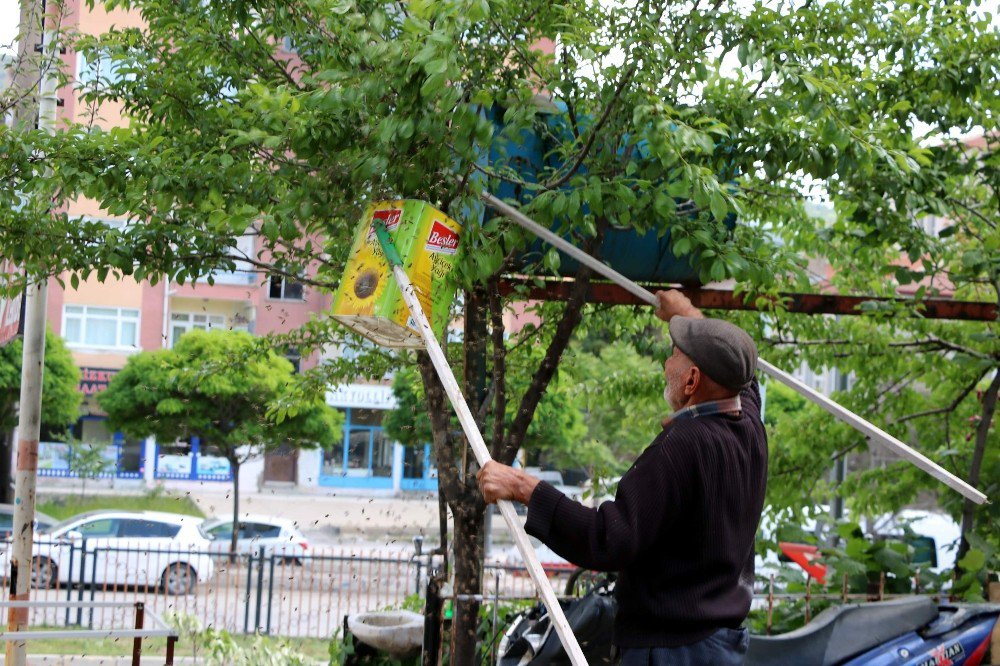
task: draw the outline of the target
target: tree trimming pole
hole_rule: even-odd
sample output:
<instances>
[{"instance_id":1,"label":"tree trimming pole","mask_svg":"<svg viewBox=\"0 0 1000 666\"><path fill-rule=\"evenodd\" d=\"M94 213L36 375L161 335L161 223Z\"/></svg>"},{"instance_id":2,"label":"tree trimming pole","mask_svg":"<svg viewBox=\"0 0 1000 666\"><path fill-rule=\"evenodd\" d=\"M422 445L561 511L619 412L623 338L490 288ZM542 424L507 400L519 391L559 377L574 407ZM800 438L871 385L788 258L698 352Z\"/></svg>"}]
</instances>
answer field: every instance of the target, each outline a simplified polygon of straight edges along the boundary
<instances>
[{"instance_id":1,"label":"tree trimming pole","mask_svg":"<svg viewBox=\"0 0 1000 666\"><path fill-rule=\"evenodd\" d=\"M475 419L429 323L384 223L376 219L374 225L375 231L397 283L443 386L458 416L479 465L483 466L492 459ZM587 662L524 529L518 518L513 505L510 501L500 500L497 505L508 526L529 573L548 611L550 619L573 666L586 666Z\"/></svg>"}]
</instances>

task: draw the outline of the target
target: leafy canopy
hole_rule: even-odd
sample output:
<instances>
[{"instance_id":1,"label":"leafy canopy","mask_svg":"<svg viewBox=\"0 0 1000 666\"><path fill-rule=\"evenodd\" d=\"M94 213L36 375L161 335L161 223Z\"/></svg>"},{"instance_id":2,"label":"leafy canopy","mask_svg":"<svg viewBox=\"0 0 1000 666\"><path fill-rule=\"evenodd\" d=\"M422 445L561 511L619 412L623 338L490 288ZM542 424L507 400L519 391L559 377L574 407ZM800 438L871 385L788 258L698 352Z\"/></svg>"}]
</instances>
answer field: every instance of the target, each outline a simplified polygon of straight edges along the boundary
<instances>
[{"instance_id":1,"label":"leafy canopy","mask_svg":"<svg viewBox=\"0 0 1000 666\"><path fill-rule=\"evenodd\" d=\"M134 437L154 436L164 442L195 436L221 449L230 461L241 461L252 455L287 444L306 448L319 447L328 448L340 440L342 415L326 405L322 394L309 401L302 400L279 421L273 413L294 378L291 363L270 350L262 351L248 332L220 331L189 331L172 348L133 355L98 399L108 415L110 426Z\"/></svg>"},{"instance_id":2,"label":"leafy canopy","mask_svg":"<svg viewBox=\"0 0 1000 666\"><path fill-rule=\"evenodd\" d=\"M79 391L80 372L63 340L48 329L46 333L41 415L43 428L54 430L64 428L78 420L82 395ZM15 408L20 397L23 343L19 338L0 348L0 430L9 431L17 425L18 415Z\"/></svg>"}]
</instances>

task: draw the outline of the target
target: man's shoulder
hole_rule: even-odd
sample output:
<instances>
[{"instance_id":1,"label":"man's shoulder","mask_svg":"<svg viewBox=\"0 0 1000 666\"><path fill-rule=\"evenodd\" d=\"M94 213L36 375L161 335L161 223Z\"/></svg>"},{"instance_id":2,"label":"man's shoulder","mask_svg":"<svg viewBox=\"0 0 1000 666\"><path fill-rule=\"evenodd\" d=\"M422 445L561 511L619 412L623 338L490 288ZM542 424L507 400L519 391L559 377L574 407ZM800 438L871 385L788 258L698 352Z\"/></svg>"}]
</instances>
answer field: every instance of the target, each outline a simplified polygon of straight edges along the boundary
<instances>
[{"instance_id":1,"label":"man's shoulder","mask_svg":"<svg viewBox=\"0 0 1000 666\"><path fill-rule=\"evenodd\" d=\"M759 436L765 436L763 426L752 411L744 410L740 416L708 415L696 418L682 419L670 422L655 440L653 444L675 452L699 452L706 441L734 441L746 436L748 431L738 428L734 431L733 426L739 424L751 431L759 431Z\"/></svg>"}]
</instances>

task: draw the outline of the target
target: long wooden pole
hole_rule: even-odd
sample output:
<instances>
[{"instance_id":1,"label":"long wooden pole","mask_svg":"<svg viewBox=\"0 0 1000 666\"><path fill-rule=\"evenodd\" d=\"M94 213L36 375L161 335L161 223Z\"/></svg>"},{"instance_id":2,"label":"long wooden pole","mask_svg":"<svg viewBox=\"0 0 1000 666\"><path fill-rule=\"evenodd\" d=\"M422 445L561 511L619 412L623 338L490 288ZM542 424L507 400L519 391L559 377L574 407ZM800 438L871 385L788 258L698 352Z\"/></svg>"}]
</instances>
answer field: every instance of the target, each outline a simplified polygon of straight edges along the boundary
<instances>
[{"instance_id":1,"label":"long wooden pole","mask_svg":"<svg viewBox=\"0 0 1000 666\"><path fill-rule=\"evenodd\" d=\"M476 422L427 318L388 233L382 221L375 221L375 230L405 301L429 354L435 369L456 412L479 465L483 466L492 459ZM585 666L587 662L574 635L544 571L511 502L502 500L497 503L525 563L527 569L549 613L549 618L574 666Z\"/></svg>"},{"instance_id":2,"label":"long wooden pole","mask_svg":"<svg viewBox=\"0 0 1000 666\"><path fill-rule=\"evenodd\" d=\"M901 441L764 360L759 358L758 366L765 372L864 434L871 440L893 451L916 466L977 504L987 503L987 496ZM513 207L485 191L481 196L484 202L512 221L618 285L645 303L655 306L659 303L654 294L583 251L548 229L542 226Z\"/></svg>"}]
</instances>

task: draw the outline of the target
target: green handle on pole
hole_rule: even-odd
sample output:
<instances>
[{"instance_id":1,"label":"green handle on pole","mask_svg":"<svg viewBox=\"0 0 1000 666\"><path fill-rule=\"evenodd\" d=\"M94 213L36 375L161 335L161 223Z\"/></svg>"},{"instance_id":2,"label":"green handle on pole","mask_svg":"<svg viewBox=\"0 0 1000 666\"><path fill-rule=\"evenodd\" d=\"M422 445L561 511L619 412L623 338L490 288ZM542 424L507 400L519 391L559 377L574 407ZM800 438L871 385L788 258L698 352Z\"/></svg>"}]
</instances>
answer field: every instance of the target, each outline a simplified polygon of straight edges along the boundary
<instances>
[{"instance_id":1,"label":"green handle on pole","mask_svg":"<svg viewBox=\"0 0 1000 666\"><path fill-rule=\"evenodd\" d=\"M398 266L402 266L403 262L395 247L391 237L382 220L375 220L373 225L376 236L391 267Z\"/></svg>"}]
</instances>

